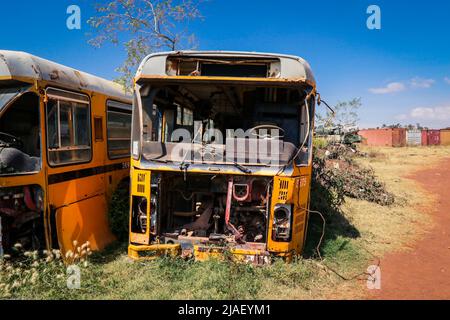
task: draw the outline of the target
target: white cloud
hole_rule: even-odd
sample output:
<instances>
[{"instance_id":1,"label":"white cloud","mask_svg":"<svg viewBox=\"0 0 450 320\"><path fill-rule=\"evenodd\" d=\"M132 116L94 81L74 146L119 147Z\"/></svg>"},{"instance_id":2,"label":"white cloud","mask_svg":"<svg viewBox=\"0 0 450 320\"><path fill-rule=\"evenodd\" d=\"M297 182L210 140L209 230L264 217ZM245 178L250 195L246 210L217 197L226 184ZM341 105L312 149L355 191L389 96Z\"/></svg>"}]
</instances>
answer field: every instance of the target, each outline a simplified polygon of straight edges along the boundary
<instances>
[{"instance_id":1,"label":"white cloud","mask_svg":"<svg viewBox=\"0 0 450 320\"><path fill-rule=\"evenodd\" d=\"M399 92L403 91L407 88L406 87L403 83L399 82L392 82L388 84L387 85L387 86L379 88L370 88L369 91L374 94L387 94Z\"/></svg>"},{"instance_id":2,"label":"white cloud","mask_svg":"<svg viewBox=\"0 0 450 320\"><path fill-rule=\"evenodd\" d=\"M417 119L431 119L446 120L450 120L450 105L445 107L423 108L416 108L412 110L411 109L410 115L412 118Z\"/></svg>"},{"instance_id":3,"label":"white cloud","mask_svg":"<svg viewBox=\"0 0 450 320\"><path fill-rule=\"evenodd\" d=\"M410 80L410 84L412 88L430 88L435 82L435 80L433 79L426 79L418 77L416 77Z\"/></svg>"},{"instance_id":4,"label":"white cloud","mask_svg":"<svg viewBox=\"0 0 450 320\"><path fill-rule=\"evenodd\" d=\"M375 88L370 88L369 91L374 94L389 94L404 91L410 88L413 89L426 89L430 88L437 82L433 79L427 79L419 77L414 77L408 81L398 82L394 82L388 83L385 87ZM445 78L445 79L450 85L450 78Z\"/></svg>"},{"instance_id":5,"label":"white cloud","mask_svg":"<svg viewBox=\"0 0 450 320\"><path fill-rule=\"evenodd\" d=\"M450 106L439 106L437 107L420 107L412 109L407 113L397 115L394 119L405 122L409 121L414 123L418 122L424 125L437 128L442 127L450 127Z\"/></svg>"},{"instance_id":6,"label":"white cloud","mask_svg":"<svg viewBox=\"0 0 450 320\"><path fill-rule=\"evenodd\" d=\"M450 78L449 77L445 77L444 80L447 84L450 84Z\"/></svg>"}]
</instances>

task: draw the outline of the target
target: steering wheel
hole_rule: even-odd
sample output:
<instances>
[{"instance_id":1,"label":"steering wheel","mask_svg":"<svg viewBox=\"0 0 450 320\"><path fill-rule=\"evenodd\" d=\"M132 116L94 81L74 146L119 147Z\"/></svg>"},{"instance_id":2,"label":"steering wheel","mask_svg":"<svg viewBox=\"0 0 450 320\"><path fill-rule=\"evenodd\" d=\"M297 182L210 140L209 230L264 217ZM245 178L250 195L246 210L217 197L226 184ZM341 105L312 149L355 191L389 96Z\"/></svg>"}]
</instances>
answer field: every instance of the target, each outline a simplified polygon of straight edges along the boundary
<instances>
[{"instance_id":1,"label":"steering wheel","mask_svg":"<svg viewBox=\"0 0 450 320\"><path fill-rule=\"evenodd\" d=\"M259 130L267 130L268 132L264 135L259 135L259 133L256 133L255 136L262 139L266 138L269 139L283 139L285 135L285 130L282 128L278 126L274 125L260 125L250 129L250 132L259 132ZM276 136L272 136L270 133L271 130L278 130L280 134L281 135Z\"/></svg>"},{"instance_id":2,"label":"steering wheel","mask_svg":"<svg viewBox=\"0 0 450 320\"><path fill-rule=\"evenodd\" d=\"M23 147L23 143L21 139L10 134L4 133L5 132L0 132L0 146L5 147L10 147L18 149L22 149Z\"/></svg>"}]
</instances>

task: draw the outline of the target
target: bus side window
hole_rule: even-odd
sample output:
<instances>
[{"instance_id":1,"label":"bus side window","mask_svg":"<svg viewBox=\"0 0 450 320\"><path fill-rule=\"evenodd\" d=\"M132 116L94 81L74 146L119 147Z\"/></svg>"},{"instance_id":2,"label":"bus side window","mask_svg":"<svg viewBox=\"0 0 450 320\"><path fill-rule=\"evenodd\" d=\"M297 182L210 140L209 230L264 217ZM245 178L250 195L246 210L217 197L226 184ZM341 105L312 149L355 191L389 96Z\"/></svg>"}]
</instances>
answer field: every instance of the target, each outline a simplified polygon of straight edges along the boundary
<instances>
[{"instance_id":1,"label":"bus side window","mask_svg":"<svg viewBox=\"0 0 450 320\"><path fill-rule=\"evenodd\" d=\"M300 135L301 139L300 143L304 143L306 137L307 138L304 146L302 151L296 161L297 165L302 165L304 166L309 164L312 160L312 153L313 133L314 123L315 101L313 97L308 103L309 111L310 112L306 113L306 105L302 106L300 126ZM307 114L309 114L309 118L308 120ZM308 137L305 136L308 135Z\"/></svg>"},{"instance_id":2,"label":"bus side window","mask_svg":"<svg viewBox=\"0 0 450 320\"><path fill-rule=\"evenodd\" d=\"M87 162L91 160L91 137L90 106L88 98L82 95L61 91L61 97L59 90L53 89L49 89L47 93L49 98L46 108L47 130L48 160L50 164L55 166L67 164Z\"/></svg>"},{"instance_id":3,"label":"bus side window","mask_svg":"<svg viewBox=\"0 0 450 320\"><path fill-rule=\"evenodd\" d=\"M129 157L130 156L131 142L131 132L132 110L131 105L126 104L114 101L107 101L107 126L108 148L108 155L110 159Z\"/></svg>"}]
</instances>

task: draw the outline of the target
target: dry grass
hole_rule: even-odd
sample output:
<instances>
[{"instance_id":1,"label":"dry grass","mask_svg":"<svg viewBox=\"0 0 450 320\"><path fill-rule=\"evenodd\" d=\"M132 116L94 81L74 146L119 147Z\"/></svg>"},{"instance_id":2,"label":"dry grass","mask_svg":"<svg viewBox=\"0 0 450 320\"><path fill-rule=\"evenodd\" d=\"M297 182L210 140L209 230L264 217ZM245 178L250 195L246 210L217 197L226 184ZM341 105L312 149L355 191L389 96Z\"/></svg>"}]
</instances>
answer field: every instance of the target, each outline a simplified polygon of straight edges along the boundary
<instances>
[{"instance_id":1,"label":"dry grass","mask_svg":"<svg viewBox=\"0 0 450 320\"><path fill-rule=\"evenodd\" d=\"M349 199L344 207L345 212L362 234L360 241L367 242L367 248L379 255L387 251L402 249L432 227L432 221L426 210L434 202L434 197L411 179L415 172L437 165L443 158L450 157L450 147L426 147L404 148L374 148L364 147L363 151L377 156L359 160L363 165L370 166L374 169L379 179L385 183L388 190L396 195L396 203L389 207L383 207L362 201L353 200Z\"/></svg>"},{"instance_id":2,"label":"dry grass","mask_svg":"<svg viewBox=\"0 0 450 320\"><path fill-rule=\"evenodd\" d=\"M399 148L388 148L362 147L361 151L365 152L370 156L358 160L362 165L372 167L378 178L386 184L386 189L396 195L396 204L387 207L359 200L347 198L342 210L345 217L360 233L360 237L350 240L355 246L371 253L368 263L375 262L386 253L395 251L408 250L413 246L415 240L419 239L422 235L433 227L433 221L428 211L435 201L434 196L425 190L412 179L412 175L418 171L438 165L442 159L450 157L450 147L421 147ZM367 294L363 284L355 281L351 282L338 282L335 288L324 295L328 298L337 299L355 298L364 299Z\"/></svg>"},{"instance_id":3,"label":"dry grass","mask_svg":"<svg viewBox=\"0 0 450 320\"><path fill-rule=\"evenodd\" d=\"M385 182L388 190L396 195L396 204L389 206L381 206L360 200L348 199L342 208L344 219L360 233L358 237L347 236L345 232L335 232L336 236L326 240L322 247L323 263L313 259L302 259L289 265L279 261L270 266L259 268L244 265L214 261L200 263L166 259L161 259L149 262L132 262L126 257L126 245L110 248L108 252L94 255L89 268L82 272L82 289L74 292L55 285L57 280L48 284L43 283L39 290L32 286L21 289L13 298L50 299L219 299L342 299L356 298L363 299L368 295L363 281L345 281L322 265L329 265L344 276L350 277L366 270L367 266L376 262L374 256L381 256L385 253L395 250L403 250L423 233L432 226L432 221L425 208L433 203L433 197L407 177L418 170L438 164L439 160L450 156L450 147L435 147L431 148L362 148L371 156L358 160L363 165L371 166L381 181ZM339 231L346 228L335 221L328 221L328 231ZM0 298L4 295L0 287Z\"/></svg>"}]
</instances>

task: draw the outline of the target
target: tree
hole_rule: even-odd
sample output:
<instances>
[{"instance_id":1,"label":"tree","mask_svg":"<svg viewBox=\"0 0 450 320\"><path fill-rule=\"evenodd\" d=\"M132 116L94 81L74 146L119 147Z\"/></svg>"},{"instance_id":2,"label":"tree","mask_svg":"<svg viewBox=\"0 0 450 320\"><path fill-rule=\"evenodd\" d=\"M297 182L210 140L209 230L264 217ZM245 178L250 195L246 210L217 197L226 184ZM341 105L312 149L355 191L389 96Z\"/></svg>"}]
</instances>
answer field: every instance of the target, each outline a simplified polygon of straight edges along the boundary
<instances>
[{"instance_id":1,"label":"tree","mask_svg":"<svg viewBox=\"0 0 450 320\"><path fill-rule=\"evenodd\" d=\"M106 0L96 4L96 15L88 19L88 23L93 29L95 35L88 42L95 47L100 47L107 42L117 45L123 45L127 54L126 59L122 65L115 70L122 75L116 81L129 90L132 86L132 80L140 63L146 55L157 51L191 49L195 46L195 36L187 31L188 22L203 18L198 8L202 0Z\"/></svg>"},{"instance_id":2,"label":"tree","mask_svg":"<svg viewBox=\"0 0 450 320\"><path fill-rule=\"evenodd\" d=\"M359 120L358 115L358 110L362 105L361 98L355 98L351 100L344 102L339 102L333 107L334 115L331 111L327 111L325 117L318 112L316 121L318 125L322 125L326 127L332 127L341 126L345 127L352 126L356 126Z\"/></svg>"}]
</instances>

